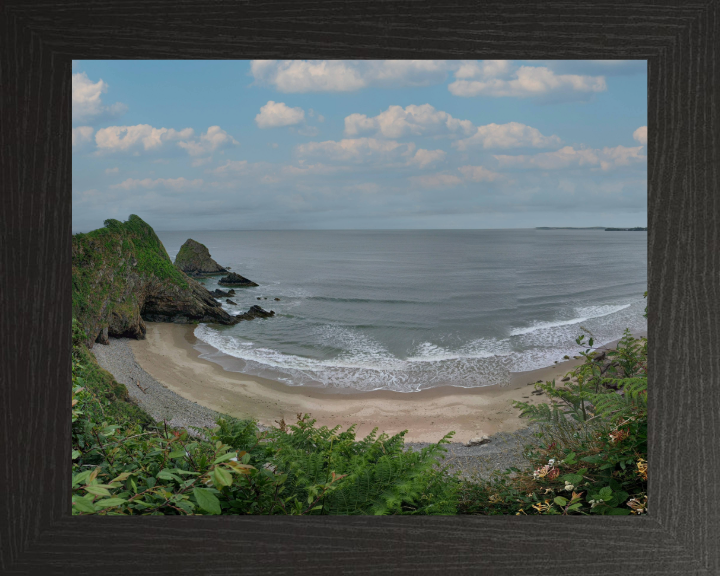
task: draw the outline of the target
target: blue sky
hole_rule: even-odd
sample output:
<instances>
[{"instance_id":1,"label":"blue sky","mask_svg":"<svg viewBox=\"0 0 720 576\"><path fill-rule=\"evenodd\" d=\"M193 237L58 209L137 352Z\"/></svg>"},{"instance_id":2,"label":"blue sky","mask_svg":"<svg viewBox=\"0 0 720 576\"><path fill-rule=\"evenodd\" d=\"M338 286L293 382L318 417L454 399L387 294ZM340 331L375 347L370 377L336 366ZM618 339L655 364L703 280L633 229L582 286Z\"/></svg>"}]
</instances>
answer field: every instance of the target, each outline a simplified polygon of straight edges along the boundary
<instances>
[{"instance_id":1,"label":"blue sky","mask_svg":"<svg viewBox=\"0 0 720 576\"><path fill-rule=\"evenodd\" d=\"M77 61L73 63L73 232L99 228L106 218L126 219L129 214L139 215L158 230L292 229L527 228L538 226L646 226L647 214L647 78L645 61Z\"/></svg>"}]
</instances>

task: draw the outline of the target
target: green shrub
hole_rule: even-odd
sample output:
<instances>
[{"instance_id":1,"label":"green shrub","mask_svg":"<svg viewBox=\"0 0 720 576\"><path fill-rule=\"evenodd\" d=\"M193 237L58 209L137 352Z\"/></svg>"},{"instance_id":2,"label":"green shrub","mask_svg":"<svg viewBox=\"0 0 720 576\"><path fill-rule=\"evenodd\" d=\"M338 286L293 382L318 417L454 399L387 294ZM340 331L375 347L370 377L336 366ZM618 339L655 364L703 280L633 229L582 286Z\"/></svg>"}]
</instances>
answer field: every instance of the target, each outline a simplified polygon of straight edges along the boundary
<instances>
[{"instance_id":1,"label":"green shrub","mask_svg":"<svg viewBox=\"0 0 720 576\"><path fill-rule=\"evenodd\" d=\"M73 348L73 497L73 514L146 515L235 514L454 514L458 482L448 478L437 467L449 436L419 452L403 451L403 433L390 437L373 433L361 440L355 440L354 429L343 432L318 427L304 415L293 425L261 433L254 421L220 418L215 429L196 429L197 437L152 421L142 410L125 400L127 391L95 363L89 352L81 345Z\"/></svg>"},{"instance_id":2,"label":"green shrub","mask_svg":"<svg viewBox=\"0 0 720 576\"><path fill-rule=\"evenodd\" d=\"M613 515L643 514L647 512L647 338L636 339L626 330L616 349L605 352L611 362L604 367L588 349L580 353L585 361L567 374L572 379L561 389L554 381L535 384L551 399L549 404L534 405L524 402L514 402L522 414L540 424L539 445L525 448L529 466L524 469L513 468L496 474L488 481L464 482L460 488L458 509L460 513L481 514L590 514ZM576 342L584 343L583 335Z\"/></svg>"}]
</instances>

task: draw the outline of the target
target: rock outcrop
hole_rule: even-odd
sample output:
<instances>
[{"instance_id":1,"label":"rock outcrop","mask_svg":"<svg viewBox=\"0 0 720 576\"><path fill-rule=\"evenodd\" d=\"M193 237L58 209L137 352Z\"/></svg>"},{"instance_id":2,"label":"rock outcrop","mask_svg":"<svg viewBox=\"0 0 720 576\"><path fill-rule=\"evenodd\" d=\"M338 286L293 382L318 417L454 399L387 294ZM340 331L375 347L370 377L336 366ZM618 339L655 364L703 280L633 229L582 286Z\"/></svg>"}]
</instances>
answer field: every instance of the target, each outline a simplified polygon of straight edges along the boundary
<instances>
[{"instance_id":1,"label":"rock outcrop","mask_svg":"<svg viewBox=\"0 0 720 576\"><path fill-rule=\"evenodd\" d=\"M258 286L258 284L249 280L246 278L236 273L231 273L219 280L218 284L223 286L242 287L249 287Z\"/></svg>"},{"instance_id":2,"label":"rock outcrop","mask_svg":"<svg viewBox=\"0 0 720 576\"><path fill-rule=\"evenodd\" d=\"M177 255L175 261L175 265L186 274L191 277L203 277L227 273L228 271L211 258L209 251L206 246L192 239L188 239L183 245Z\"/></svg>"},{"instance_id":3,"label":"rock outcrop","mask_svg":"<svg viewBox=\"0 0 720 576\"><path fill-rule=\"evenodd\" d=\"M218 289L213 290L209 293L216 298L231 296L237 295L234 289L230 289L229 291L225 291Z\"/></svg>"},{"instance_id":4,"label":"rock outcrop","mask_svg":"<svg viewBox=\"0 0 720 576\"><path fill-rule=\"evenodd\" d=\"M256 318L265 318L274 316L276 312L272 311L269 312L256 305L253 305L248 311L243 314L234 317L240 320L252 320Z\"/></svg>"},{"instance_id":5,"label":"rock outcrop","mask_svg":"<svg viewBox=\"0 0 720 576\"><path fill-rule=\"evenodd\" d=\"M107 220L104 227L86 234L75 234L72 241L72 293L73 315L84 332L87 346L91 348L96 341L106 343L111 336L123 336L141 339L145 337L145 321L187 323L203 322L225 324L236 324L238 320L224 311L221 306L205 288L174 266L161 242L151 227L137 216L131 215L126 222Z\"/></svg>"}]
</instances>

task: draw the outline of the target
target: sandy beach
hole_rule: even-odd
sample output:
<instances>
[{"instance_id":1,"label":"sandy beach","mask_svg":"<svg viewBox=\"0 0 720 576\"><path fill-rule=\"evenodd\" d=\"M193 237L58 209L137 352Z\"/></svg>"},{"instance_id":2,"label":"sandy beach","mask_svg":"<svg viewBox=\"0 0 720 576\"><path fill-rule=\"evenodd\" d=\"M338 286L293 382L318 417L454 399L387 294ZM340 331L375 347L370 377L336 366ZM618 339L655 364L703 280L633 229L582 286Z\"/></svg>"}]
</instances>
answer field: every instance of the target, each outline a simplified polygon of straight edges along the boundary
<instances>
[{"instance_id":1,"label":"sandy beach","mask_svg":"<svg viewBox=\"0 0 720 576\"><path fill-rule=\"evenodd\" d=\"M319 388L295 387L271 380L225 370L219 364L203 359L195 348L194 326L164 323L147 323L147 339L127 341L139 366L164 386L184 398L215 411L241 418L254 418L264 425L272 426L278 421L294 422L298 413L309 413L320 425L348 427L356 423L358 435L365 435L374 428L392 434L408 429L406 440L413 442L433 442L454 430L453 442L467 442L470 438L483 434L491 435L500 432L513 432L528 425L528 421L518 417L518 411L512 407L512 400L523 400L535 403L546 401L545 397L531 394L533 383L539 380L560 379L581 360L571 360L538 370L513 374L508 385L476 388L442 387L411 393L380 391L357 393L336 393Z\"/></svg>"}]
</instances>

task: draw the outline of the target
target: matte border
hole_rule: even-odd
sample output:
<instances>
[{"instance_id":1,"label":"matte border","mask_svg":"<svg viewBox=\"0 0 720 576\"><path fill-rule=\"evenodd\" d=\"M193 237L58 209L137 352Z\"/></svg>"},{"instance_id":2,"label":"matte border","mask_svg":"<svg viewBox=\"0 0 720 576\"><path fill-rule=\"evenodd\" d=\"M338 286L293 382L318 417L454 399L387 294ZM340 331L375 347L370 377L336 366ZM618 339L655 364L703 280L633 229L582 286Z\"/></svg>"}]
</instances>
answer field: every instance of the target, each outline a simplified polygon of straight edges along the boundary
<instances>
[{"instance_id":1,"label":"matte border","mask_svg":"<svg viewBox=\"0 0 720 576\"><path fill-rule=\"evenodd\" d=\"M0 5L0 223L0 572L4 574L372 574L695 575L720 574L720 312L720 99L720 0L638 0L518 2L340 1L116 0L60 2L10 0ZM648 517L384 517L267 517L131 518L70 516L71 125L70 118L71 59L236 59L279 58L399 58L648 59L649 324L650 362L650 513Z\"/></svg>"}]
</instances>

